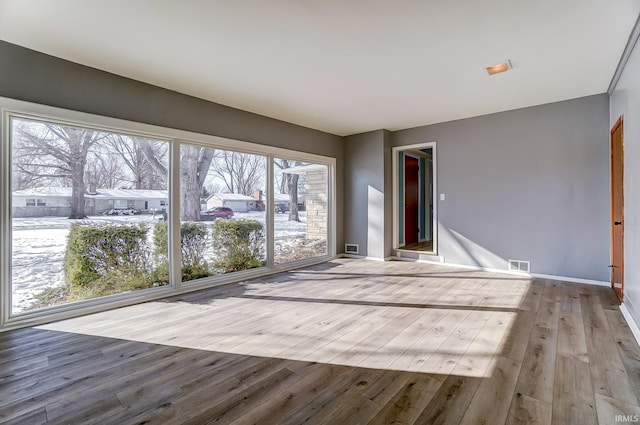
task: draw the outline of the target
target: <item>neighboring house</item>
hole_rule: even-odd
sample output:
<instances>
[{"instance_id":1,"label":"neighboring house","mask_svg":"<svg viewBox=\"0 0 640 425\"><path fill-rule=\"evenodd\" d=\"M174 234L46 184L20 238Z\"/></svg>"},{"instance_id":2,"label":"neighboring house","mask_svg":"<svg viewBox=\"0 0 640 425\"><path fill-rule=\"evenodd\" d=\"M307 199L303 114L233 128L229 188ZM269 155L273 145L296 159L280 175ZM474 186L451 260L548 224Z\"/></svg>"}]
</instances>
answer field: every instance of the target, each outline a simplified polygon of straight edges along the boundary
<instances>
[{"instance_id":1,"label":"neighboring house","mask_svg":"<svg viewBox=\"0 0 640 425\"><path fill-rule=\"evenodd\" d=\"M290 204L290 199L289 194L274 194L274 207L280 207L284 211L288 211ZM302 194L303 195L298 195L298 206L300 211L304 211L306 207L306 195ZM266 203L267 194L257 190L254 194L254 198L262 203Z\"/></svg>"},{"instance_id":2,"label":"neighboring house","mask_svg":"<svg viewBox=\"0 0 640 425\"><path fill-rule=\"evenodd\" d=\"M163 190L110 189L97 189L85 194L85 215L97 215L105 210L113 208L118 209L133 208L145 212L160 211L167 207L167 192ZM68 216L71 212L71 205L72 187L39 187L14 191L12 195L12 208L14 217Z\"/></svg>"},{"instance_id":3,"label":"neighboring house","mask_svg":"<svg viewBox=\"0 0 640 425\"><path fill-rule=\"evenodd\" d=\"M274 194L274 202L275 206L279 206L286 207L283 209L289 210L290 204L290 198L289 194ZM302 194L302 195L298 194L298 206L300 211L304 211L306 207L306 195Z\"/></svg>"},{"instance_id":4,"label":"neighboring house","mask_svg":"<svg viewBox=\"0 0 640 425\"><path fill-rule=\"evenodd\" d=\"M256 199L250 196L238 194L224 193L217 193L207 197L207 208L209 209L215 207L227 207L233 209L234 212L244 212L256 210Z\"/></svg>"}]
</instances>

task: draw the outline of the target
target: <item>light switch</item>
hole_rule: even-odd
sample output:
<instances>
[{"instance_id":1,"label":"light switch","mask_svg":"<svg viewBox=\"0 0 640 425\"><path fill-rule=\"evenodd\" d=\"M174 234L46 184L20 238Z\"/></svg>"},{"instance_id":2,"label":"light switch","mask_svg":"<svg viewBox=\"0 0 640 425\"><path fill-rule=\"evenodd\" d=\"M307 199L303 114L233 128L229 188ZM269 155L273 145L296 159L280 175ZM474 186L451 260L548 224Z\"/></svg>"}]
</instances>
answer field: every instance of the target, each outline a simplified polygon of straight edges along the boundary
<instances>
[{"instance_id":1,"label":"light switch","mask_svg":"<svg viewBox=\"0 0 640 425\"><path fill-rule=\"evenodd\" d=\"M440 201L444 201L445 199L445 195L446 194L442 193L440 195Z\"/></svg>"}]
</instances>

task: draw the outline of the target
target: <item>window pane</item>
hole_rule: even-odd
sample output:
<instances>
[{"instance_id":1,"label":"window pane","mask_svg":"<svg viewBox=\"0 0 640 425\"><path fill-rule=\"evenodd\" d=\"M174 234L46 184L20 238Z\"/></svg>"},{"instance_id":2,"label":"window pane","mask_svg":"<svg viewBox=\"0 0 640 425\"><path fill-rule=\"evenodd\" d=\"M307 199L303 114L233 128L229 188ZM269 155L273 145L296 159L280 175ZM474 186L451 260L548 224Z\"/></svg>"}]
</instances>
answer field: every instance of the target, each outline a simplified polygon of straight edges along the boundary
<instances>
[{"instance_id":1,"label":"window pane","mask_svg":"<svg viewBox=\"0 0 640 425\"><path fill-rule=\"evenodd\" d=\"M266 265L266 219L264 193L266 173L266 160L263 156L184 144L180 150L181 255L182 259L182 281L188 281L200 278L260 267Z\"/></svg>"},{"instance_id":2,"label":"window pane","mask_svg":"<svg viewBox=\"0 0 640 425\"><path fill-rule=\"evenodd\" d=\"M12 173L12 313L92 298L160 286L168 284L167 244L157 237L162 202L167 201L168 142L26 119L11 118Z\"/></svg>"},{"instance_id":3,"label":"window pane","mask_svg":"<svg viewBox=\"0 0 640 425\"><path fill-rule=\"evenodd\" d=\"M279 264L326 255L327 251L328 189L328 167L324 165L276 158L274 162L274 206L275 210L274 229L274 258L275 264Z\"/></svg>"}]
</instances>

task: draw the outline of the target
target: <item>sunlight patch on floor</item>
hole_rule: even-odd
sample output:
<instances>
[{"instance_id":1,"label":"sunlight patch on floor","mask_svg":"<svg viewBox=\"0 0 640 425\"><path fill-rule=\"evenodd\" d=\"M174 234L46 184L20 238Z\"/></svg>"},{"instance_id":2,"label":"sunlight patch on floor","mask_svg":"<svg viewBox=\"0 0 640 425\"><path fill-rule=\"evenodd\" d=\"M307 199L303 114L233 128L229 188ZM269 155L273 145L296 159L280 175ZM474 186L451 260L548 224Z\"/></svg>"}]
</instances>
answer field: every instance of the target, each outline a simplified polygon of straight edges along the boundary
<instances>
[{"instance_id":1,"label":"sunlight patch on floor","mask_svg":"<svg viewBox=\"0 0 640 425\"><path fill-rule=\"evenodd\" d=\"M378 369L482 377L491 376L495 356L500 354L518 311L500 311L484 306L449 306L417 307L369 304L362 300L349 300L345 303L280 300L246 299L232 297L216 301L217 307L212 310L209 305L200 306L189 303L152 302L135 306L136 317L126 320L126 307L117 316L112 312L105 312L41 326L38 328L113 338L252 356L267 357Z\"/></svg>"}]
</instances>

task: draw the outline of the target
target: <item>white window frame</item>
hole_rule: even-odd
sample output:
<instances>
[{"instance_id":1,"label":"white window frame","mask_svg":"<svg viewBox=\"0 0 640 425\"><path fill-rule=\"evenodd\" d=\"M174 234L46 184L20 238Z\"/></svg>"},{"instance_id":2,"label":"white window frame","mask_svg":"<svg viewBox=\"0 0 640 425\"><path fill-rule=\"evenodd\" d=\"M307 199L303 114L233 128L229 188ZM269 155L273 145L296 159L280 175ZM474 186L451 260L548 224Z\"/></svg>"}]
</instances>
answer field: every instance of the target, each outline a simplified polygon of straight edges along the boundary
<instances>
[{"instance_id":1,"label":"white window frame","mask_svg":"<svg viewBox=\"0 0 640 425\"><path fill-rule=\"evenodd\" d=\"M15 328L40 324L51 321L64 319L211 287L327 261L336 255L335 243L336 239L336 158L249 142L97 115L0 97L0 286L0 331ZM12 315L11 254L11 242L12 198L11 189L12 147L10 129L11 117L54 122L60 124L163 140L170 143L168 199L170 235L179 235L179 202L170 202L171 199L179 199L179 159L180 145L184 143L266 156L266 187L272 187L274 177L273 158L285 158L328 166L328 216L327 255L274 266L273 261L273 190L268 191L266 214L267 232L267 266L261 268L205 278L182 283L180 273L180 239L170 236L169 255L172 260L170 285L128 293L113 295L20 313Z\"/></svg>"}]
</instances>

